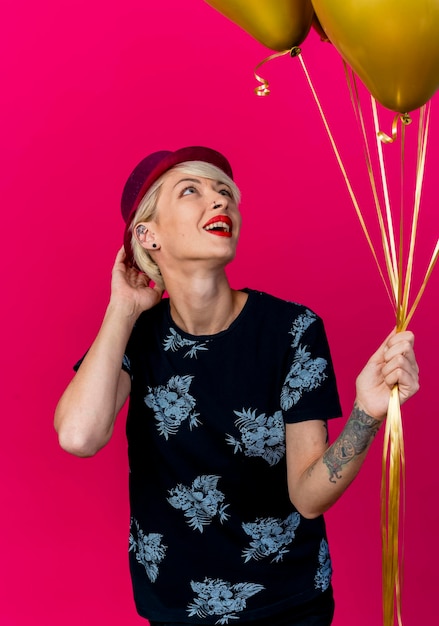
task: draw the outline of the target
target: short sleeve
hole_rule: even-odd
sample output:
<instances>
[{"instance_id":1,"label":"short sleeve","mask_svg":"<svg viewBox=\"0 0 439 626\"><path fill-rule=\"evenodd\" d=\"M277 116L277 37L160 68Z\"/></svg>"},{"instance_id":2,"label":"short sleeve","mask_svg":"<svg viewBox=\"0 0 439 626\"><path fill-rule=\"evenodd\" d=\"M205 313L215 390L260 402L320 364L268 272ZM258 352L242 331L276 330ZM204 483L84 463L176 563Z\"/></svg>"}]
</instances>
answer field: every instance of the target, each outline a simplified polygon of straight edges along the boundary
<instances>
[{"instance_id":1,"label":"short sleeve","mask_svg":"<svg viewBox=\"0 0 439 626\"><path fill-rule=\"evenodd\" d=\"M129 357L125 353L122 360L121 369L125 371L131 376L131 363ZM78 371L87 353L87 352L74 364L73 369L76 373Z\"/></svg>"},{"instance_id":2,"label":"short sleeve","mask_svg":"<svg viewBox=\"0 0 439 626\"><path fill-rule=\"evenodd\" d=\"M341 416L342 412L340 404L333 365L327 338L322 320L309 309L305 309L294 320L289 333L291 342L286 374L282 385L280 401L285 423L294 423L307 420L320 419L324 420Z\"/></svg>"}]
</instances>

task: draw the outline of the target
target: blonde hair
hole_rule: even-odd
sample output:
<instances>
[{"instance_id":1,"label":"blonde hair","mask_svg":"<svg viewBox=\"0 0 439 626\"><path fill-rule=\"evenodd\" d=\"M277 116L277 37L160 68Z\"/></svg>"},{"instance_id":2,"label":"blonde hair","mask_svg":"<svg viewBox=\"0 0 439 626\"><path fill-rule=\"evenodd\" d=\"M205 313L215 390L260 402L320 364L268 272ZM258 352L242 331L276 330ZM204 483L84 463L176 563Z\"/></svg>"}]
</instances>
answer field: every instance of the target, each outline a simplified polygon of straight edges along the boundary
<instances>
[{"instance_id":1,"label":"blonde hair","mask_svg":"<svg viewBox=\"0 0 439 626\"><path fill-rule=\"evenodd\" d=\"M154 220L157 210L157 205L163 183L167 172L166 172L152 184L140 202L130 226L131 234L131 245L134 260L138 268L146 274L160 288L165 289L165 284L158 265L152 258L147 250L144 249L136 237L134 233L136 226L140 223ZM219 183L227 185L230 189L234 200L238 206L241 198L240 192L235 182L219 168L203 161L188 161L174 166L171 170L178 170L183 174L217 180Z\"/></svg>"}]
</instances>

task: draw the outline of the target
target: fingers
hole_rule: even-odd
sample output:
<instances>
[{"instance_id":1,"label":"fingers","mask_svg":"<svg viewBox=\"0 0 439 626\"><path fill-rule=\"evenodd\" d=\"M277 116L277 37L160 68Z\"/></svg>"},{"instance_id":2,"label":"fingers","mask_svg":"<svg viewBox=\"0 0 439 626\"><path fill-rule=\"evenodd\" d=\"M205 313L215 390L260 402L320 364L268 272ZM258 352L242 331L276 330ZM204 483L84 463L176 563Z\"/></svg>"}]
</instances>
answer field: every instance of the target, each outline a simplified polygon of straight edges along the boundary
<instances>
[{"instance_id":1,"label":"fingers","mask_svg":"<svg viewBox=\"0 0 439 626\"><path fill-rule=\"evenodd\" d=\"M395 357L399 355L403 355L414 364L416 362L413 349L414 343L414 337L413 333L409 331L397 332L394 329L386 338L375 353L371 357L370 361L378 363L383 362L388 363Z\"/></svg>"},{"instance_id":2,"label":"fingers","mask_svg":"<svg viewBox=\"0 0 439 626\"><path fill-rule=\"evenodd\" d=\"M393 331L388 337L386 341L387 348L390 349L393 347L396 347L403 343L407 345L408 344L412 348L414 344L414 338L415 340L414 334L410 331L405 331L397 332Z\"/></svg>"},{"instance_id":3,"label":"fingers","mask_svg":"<svg viewBox=\"0 0 439 626\"><path fill-rule=\"evenodd\" d=\"M404 366L408 363L418 371L414 350L414 336L412 332L408 331L404 331L390 336L384 348L384 352L383 356L386 363L389 363L396 359L396 362Z\"/></svg>"},{"instance_id":4,"label":"fingers","mask_svg":"<svg viewBox=\"0 0 439 626\"><path fill-rule=\"evenodd\" d=\"M413 393L419 389L418 372L418 368L416 364L412 365L404 356L399 355L393 359L382 368L382 375L385 382L390 388L397 384L402 388L403 387L413 388Z\"/></svg>"},{"instance_id":5,"label":"fingers","mask_svg":"<svg viewBox=\"0 0 439 626\"><path fill-rule=\"evenodd\" d=\"M419 390L419 369L413 348L414 344L414 335L409 331L405 331L391 336L388 341L384 349L384 364L382 368L382 375L387 385L391 387L398 383L401 400L404 400L411 396Z\"/></svg>"},{"instance_id":6,"label":"fingers","mask_svg":"<svg viewBox=\"0 0 439 626\"><path fill-rule=\"evenodd\" d=\"M115 263L120 263L125 261L126 255L124 246L122 245L120 249L119 249L115 258Z\"/></svg>"},{"instance_id":7,"label":"fingers","mask_svg":"<svg viewBox=\"0 0 439 626\"><path fill-rule=\"evenodd\" d=\"M112 270L113 277L121 274L125 275L128 269L125 263L126 254L123 245L118 251L115 258Z\"/></svg>"},{"instance_id":8,"label":"fingers","mask_svg":"<svg viewBox=\"0 0 439 626\"><path fill-rule=\"evenodd\" d=\"M144 278L146 277L149 284L149 277L145 274L136 268L131 265L126 265L126 253L123 245L118 251L116 255L113 270L122 271L130 280L130 282L135 283L141 284L145 282Z\"/></svg>"},{"instance_id":9,"label":"fingers","mask_svg":"<svg viewBox=\"0 0 439 626\"><path fill-rule=\"evenodd\" d=\"M401 405L419 390L418 367L413 349L414 341L414 334L408 331L398 332L392 331L378 349L372 356L357 378L357 400L360 407L376 419L383 419L387 411L390 391L397 383Z\"/></svg>"},{"instance_id":10,"label":"fingers","mask_svg":"<svg viewBox=\"0 0 439 626\"><path fill-rule=\"evenodd\" d=\"M135 268L131 267L125 267L125 277L128 284L132 287L137 289L138 288L148 287L150 283L150 279L145 273L141 272Z\"/></svg>"},{"instance_id":11,"label":"fingers","mask_svg":"<svg viewBox=\"0 0 439 626\"><path fill-rule=\"evenodd\" d=\"M113 285L120 284L120 280L122 279L124 284L137 290L142 290L146 288L155 292L155 298L156 302L160 301L164 293L164 289L152 282L149 276L137 268L130 265L126 265L126 253L123 244L116 254L113 270Z\"/></svg>"}]
</instances>

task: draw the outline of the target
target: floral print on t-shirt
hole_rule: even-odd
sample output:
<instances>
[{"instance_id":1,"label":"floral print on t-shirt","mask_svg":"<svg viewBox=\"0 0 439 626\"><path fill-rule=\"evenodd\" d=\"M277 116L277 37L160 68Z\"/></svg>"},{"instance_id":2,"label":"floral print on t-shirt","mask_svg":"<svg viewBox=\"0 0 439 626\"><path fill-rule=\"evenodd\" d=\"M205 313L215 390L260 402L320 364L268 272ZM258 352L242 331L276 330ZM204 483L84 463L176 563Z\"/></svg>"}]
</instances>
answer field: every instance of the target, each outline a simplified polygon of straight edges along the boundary
<instances>
[{"instance_id":1,"label":"floral print on t-shirt","mask_svg":"<svg viewBox=\"0 0 439 626\"><path fill-rule=\"evenodd\" d=\"M239 619L238 613L242 611L246 608L246 600L264 589L263 585L248 582L235 584L219 579L205 578L204 582L191 582L191 589L198 595L192 603L188 607L189 618L195 615L200 618L206 618L210 616L220 616L214 624L228 624L230 620L234 620Z\"/></svg>"},{"instance_id":2,"label":"floral print on t-shirt","mask_svg":"<svg viewBox=\"0 0 439 626\"><path fill-rule=\"evenodd\" d=\"M332 571L332 566L330 556L328 542L324 539L322 539L320 544L319 557L319 567L316 574L315 579L315 588L321 590L322 592L327 590L331 581Z\"/></svg>"},{"instance_id":3,"label":"floral print on t-shirt","mask_svg":"<svg viewBox=\"0 0 439 626\"><path fill-rule=\"evenodd\" d=\"M174 508L182 510L190 527L203 533L203 527L211 523L214 517L218 516L221 523L227 520L228 514L225 512L228 506L224 501L225 497L223 493L217 489L217 484L220 477L212 475L201 475L196 478L190 487L180 484L170 491L168 501Z\"/></svg>"},{"instance_id":4,"label":"floral print on t-shirt","mask_svg":"<svg viewBox=\"0 0 439 626\"><path fill-rule=\"evenodd\" d=\"M292 542L295 536L295 532L300 523L300 514L296 512L291 514L284 520L272 517L266 518L259 518L254 522L242 524L243 529L252 539L249 548L244 549L242 555L247 563L250 559L259 560L272 555L271 563L280 562L288 551L286 547Z\"/></svg>"},{"instance_id":5,"label":"floral print on t-shirt","mask_svg":"<svg viewBox=\"0 0 439 626\"><path fill-rule=\"evenodd\" d=\"M129 538L129 552L134 552L137 560L140 564L144 566L147 576L151 582L155 582L159 573L159 565L164 558L167 547L162 543L163 537L160 533L150 533L145 535L136 519L131 518L131 530Z\"/></svg>"},{"instance_id":6,"label":"floral print on t-shirt","mask_svg":"<svg viewBox=\"0 0 439 626\"><path fill-rule=\"evenodd\" d=\"M152 388L148 386L148 393L144 399L146 405L153 409L159 433L168 439L169 435L175 435L184 421L188 420L190 429L200 425L200 421L197 419L199 415L195 410L196 400L188 391L194 376L181 376L177 375L172 377L166 385L162 385Z\"/></svg>"},{"instance_id":7,"label":"floral print on t-shirt","mask_svg":"<svg viewBox=\"0 0 439 626\"><path fill-rule=\"evenodd\" d=\"M226 438L227 443L234 446L234 453L243 451L245 456L252 457L261 457L271 466L275 465L282 459L285 454L285 433L283 416L281 411L275 412L273 416L269 416L264 413L257 415L256 410L248 409L233 412L239 417L235 421L235 425L240 433L240 439L228 434Z\"/></svg>"},{"instance_id":8,"label":"floral print on t-shirt","mask_svg":"<svg viewBox=\"0 0 439 626\"><path fill-rule=\"evenodd\" d=\"M184 338L175 330L173 328L169 328L169 333L163 341L163 346L165 351L170 350L174 352L182 348L187 347L189 348L183 357L196 358L199 351L204 351L208 350L206 343L201 342Z\"/></svg>"}]
</instances>

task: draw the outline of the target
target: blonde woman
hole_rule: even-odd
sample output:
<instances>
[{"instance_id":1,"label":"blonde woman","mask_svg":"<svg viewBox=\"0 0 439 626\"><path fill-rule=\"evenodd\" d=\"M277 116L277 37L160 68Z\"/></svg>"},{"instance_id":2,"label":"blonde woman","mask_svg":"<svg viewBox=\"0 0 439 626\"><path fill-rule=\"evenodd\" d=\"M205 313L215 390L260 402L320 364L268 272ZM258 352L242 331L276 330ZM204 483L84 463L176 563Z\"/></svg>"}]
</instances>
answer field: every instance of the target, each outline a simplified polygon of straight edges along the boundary
<instances>
[{"instance_id":1,"label":"blonde woman","mask_svg":"<svg viewBox=\"0 0 439 626\"><path fill-rule=\"evenodd\" d=\"M144 159L128 178L122 197L122 211L126 224L123 247L117 255L112 274L111 296L99 333L57 406L55 421L61 447L78 456L92 456L109 441L118 412L129 396L127 431L129 451L131 524L129 538L130 567L137 611L153 625L238 624L281 626L328 626L332 621L334 606L331 583L332 568L323 515L344 492L358 472L375 435L385 419L390 390L397 382L402 403L418 390L418 374L411 332L392 333L373 355L357 379L355 405L340 436L330 445L326 421L341 415L331 358L321 318L305 306L283 301L258 291L231 289L224 270L235 256L241 225L238 190L228 160L218 152L201 146L153 153Z\"/></svg>"}]
</instances>

